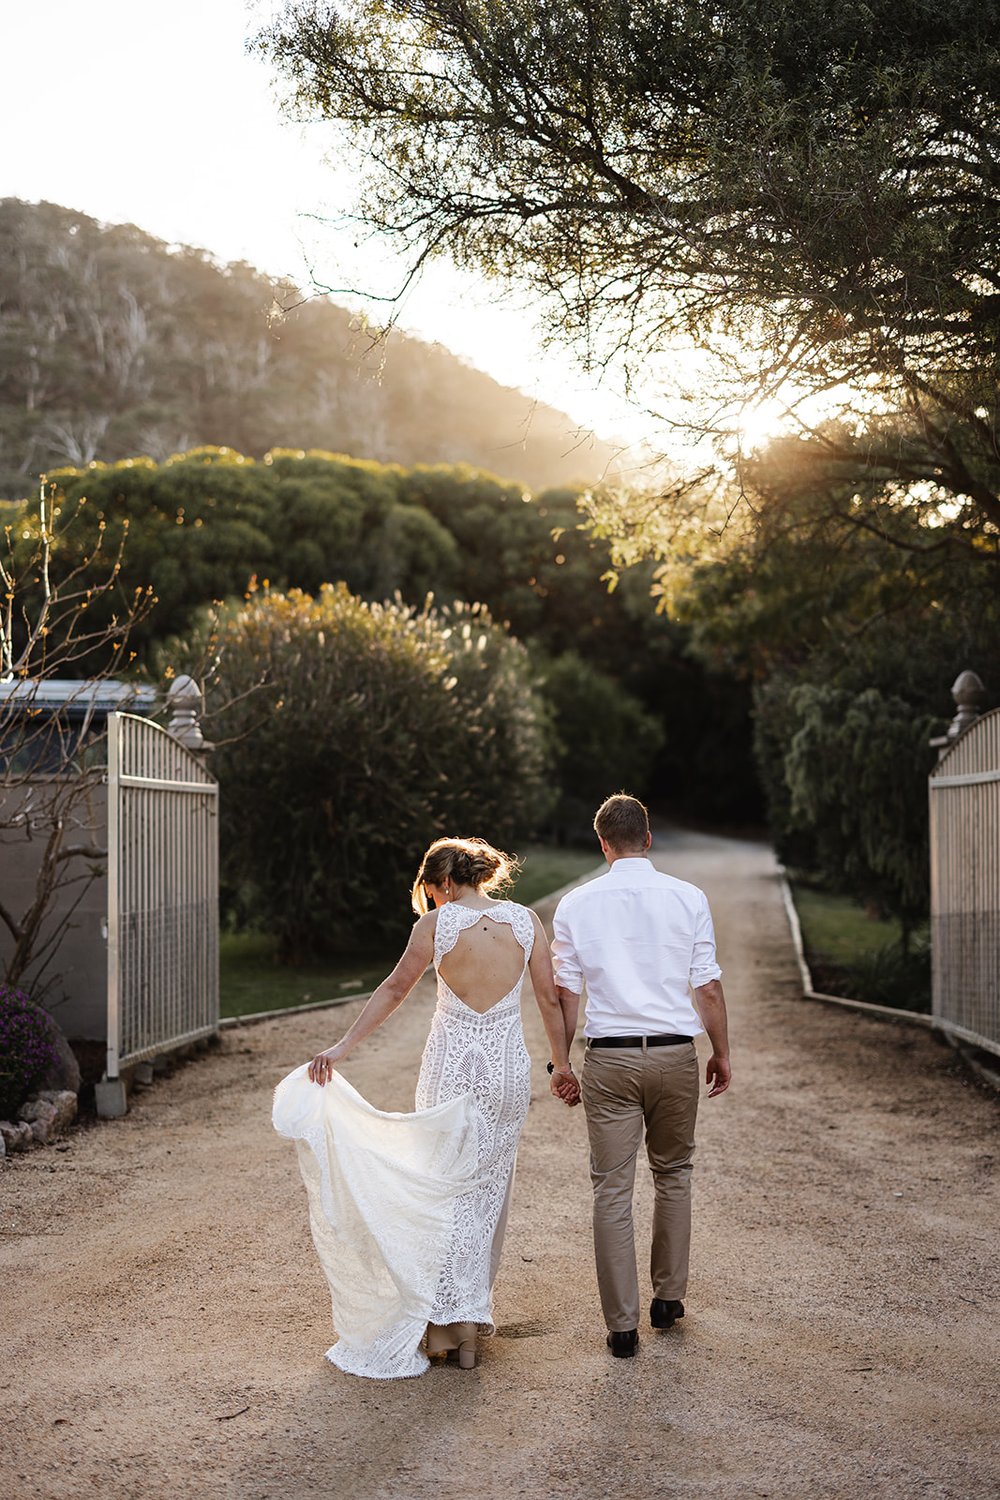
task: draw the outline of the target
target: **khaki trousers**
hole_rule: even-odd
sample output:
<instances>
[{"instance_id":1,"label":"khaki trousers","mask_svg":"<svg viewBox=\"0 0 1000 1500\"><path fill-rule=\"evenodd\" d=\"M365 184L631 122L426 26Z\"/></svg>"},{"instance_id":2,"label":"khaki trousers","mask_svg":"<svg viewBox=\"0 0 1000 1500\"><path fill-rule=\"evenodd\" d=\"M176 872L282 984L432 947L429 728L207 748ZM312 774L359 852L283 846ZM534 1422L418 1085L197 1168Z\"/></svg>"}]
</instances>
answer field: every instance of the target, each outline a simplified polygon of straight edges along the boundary
<instances>
[{"instance_id":1,"label":"khaki trousers","mask_svg":"<svg viewBox=\"0 0 1000 1500\"><path fill-rule=\"evenodd\" d=\"M632 1211L636 1157L644 1129L647 1156L655 1187L651 1263L652 1296L668 1300L681 1299L686 1292L690 1244L692 1159L699 1092L699 1069L694 1043L648 1048L587 1048L583 1067L582 1094L588 1128L594 1196L593 1227L599 1291L607 1327L614 1332L637 1328L640 1308Z\"/></svg>"}]
</instances>

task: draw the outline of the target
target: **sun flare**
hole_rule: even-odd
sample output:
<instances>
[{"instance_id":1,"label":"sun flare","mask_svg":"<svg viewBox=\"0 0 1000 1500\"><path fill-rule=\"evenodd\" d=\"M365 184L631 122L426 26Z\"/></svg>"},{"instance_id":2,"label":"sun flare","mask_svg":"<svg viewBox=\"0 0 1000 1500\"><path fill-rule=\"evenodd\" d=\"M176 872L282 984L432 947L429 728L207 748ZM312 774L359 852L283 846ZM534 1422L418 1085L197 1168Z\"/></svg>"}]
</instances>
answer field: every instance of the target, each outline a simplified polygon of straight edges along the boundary
<instances>
[{"instance_id":1,"label":"sun flare","mask_svg":"<svg viewBox=\"0 0 1000 1500\"><path fill-rule=\"evenodd\" d=\"M748 453L758 450L789 429L793 416L786 402L776 397L768 397L743 407L736 425L742 449Z\"/></svg>"}]
</instances>

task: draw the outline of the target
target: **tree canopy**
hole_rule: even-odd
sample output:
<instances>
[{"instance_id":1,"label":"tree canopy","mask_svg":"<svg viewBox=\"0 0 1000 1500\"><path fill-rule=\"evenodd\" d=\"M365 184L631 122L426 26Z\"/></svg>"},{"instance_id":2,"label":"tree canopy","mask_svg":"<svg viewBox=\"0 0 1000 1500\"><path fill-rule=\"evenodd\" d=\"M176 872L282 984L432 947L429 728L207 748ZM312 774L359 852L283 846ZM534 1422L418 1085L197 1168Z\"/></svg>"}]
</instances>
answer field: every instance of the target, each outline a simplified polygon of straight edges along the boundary
<instances>
[{"instance_id":1,"label":"tree canopy","mask_svg":"<svg viewBox=\"0 0 1000 1500\"><path fill-rule=\"evenodd\" d=\"M522 280L545 298L553 324L594 359L620 353L633 367L684 341L717 350L745 398L779 389L838 394L851 419L838 430L837 457L908 483L923 479L967 504L981 523L1000 525L997 374L1000 367L1000 3L996 0L842 0L720 0L711 6L659 0L297 0L257 43L280 69L295 109L340 122L351 163L366 155L358 212L365 223L401 241L415 265L444 250L462 264Z\"/></svg>"}]
</instances>

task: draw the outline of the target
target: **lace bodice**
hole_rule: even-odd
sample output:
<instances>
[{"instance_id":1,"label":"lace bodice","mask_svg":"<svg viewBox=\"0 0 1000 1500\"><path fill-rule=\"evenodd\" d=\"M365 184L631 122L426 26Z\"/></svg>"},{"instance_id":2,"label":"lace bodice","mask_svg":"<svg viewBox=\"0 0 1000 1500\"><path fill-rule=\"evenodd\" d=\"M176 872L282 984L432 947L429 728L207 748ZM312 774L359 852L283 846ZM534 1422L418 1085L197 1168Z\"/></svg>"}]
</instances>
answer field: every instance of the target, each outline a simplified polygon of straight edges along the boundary
<instances>
[{"instance_id":1,"label":"lace bodice","mask_svg":"<svg viewBox=\"0 0 1000 1500\"><path fill-rule=\"evenodd\" d=\"M525 968L532 952L534 940L534 923L530 910L514 902L504 901L484 908L472 908L452 901L438 909L434 940L434 963L437 970L442 958L452 950L462 932L484 917L510 925L525 955Z\"/></svg>"}]
</instances>

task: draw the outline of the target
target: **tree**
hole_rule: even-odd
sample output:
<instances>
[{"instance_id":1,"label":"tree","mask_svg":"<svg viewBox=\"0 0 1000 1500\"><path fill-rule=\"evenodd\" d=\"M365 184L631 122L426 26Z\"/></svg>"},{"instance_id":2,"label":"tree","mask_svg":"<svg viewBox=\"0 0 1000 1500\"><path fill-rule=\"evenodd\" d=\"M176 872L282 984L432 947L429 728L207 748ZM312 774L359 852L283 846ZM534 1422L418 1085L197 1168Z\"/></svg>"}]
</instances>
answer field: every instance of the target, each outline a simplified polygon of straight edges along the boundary
<instances>
[{"instance_id":1,"label":"tree","mask_svg":"<svg viewBox=\"0 0 1000 1500\"><path fill-rule=\"evenodd\" d=\"M965 664L985 666L1000 647L999 538L981 537L963 514L937 517L873 486L861 495L842 478L800 463L794 452L786 465L776 453L755 493L758 511L754 528L733 529L710 557L705 555L676 574L671 604L673 613L691 629L694 652L702 659L759 685L777 674L860 691L870 686L908 701L915 713L939 713L947 704L946 688ZM788 450L802 446L789 439Z\"/></svg>"},{"instance_id":2,"label":"tree","mask_svg":"<svg viewBox=\"0 0 1000 1500\"><path fill-rule=\"evenodd\" d=\"M682 342L714 350L743 401L792 387L802 396L844 391L849 418L837 456L864 471L933 482L993 528L1000 524L1000 404L1000 170L998 0L931 5L924 0L722 0L711 6L638 0L296 0L257 43L281 71L294 109L339 123L352 165L366 158L358 211L364 225L395 237L417 271L427 257L444 252L490 276L516 277L543 297L553 326L596 360L620 355L635 368Z\"/></svg>"},{"instance_id":3,"label":"tree","mask_svg":"<svg viewBox=\"0 0 1000 1500\"><path fill-rule=\"evenodd\" d=\"M773 841L785 863L889 908L910 923L926 904L927 772L931 761L925 742L951 712L948 687L967 665L983 672L992 701L997 684L989 680L989 665L1000 654L1000 604L995 543L975 533L961 513L932 524L919 505L902 505L873 492L862 500L837 477L774 461L755 528L730 532L711 557L701 558L678 583L672 607L691 634L692 652L708 667L716 666L753 690L754 754Z\"/></svg>"}]
</instances>

